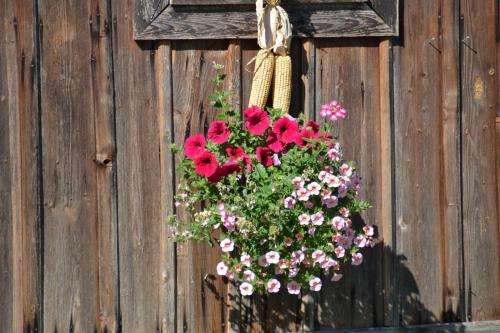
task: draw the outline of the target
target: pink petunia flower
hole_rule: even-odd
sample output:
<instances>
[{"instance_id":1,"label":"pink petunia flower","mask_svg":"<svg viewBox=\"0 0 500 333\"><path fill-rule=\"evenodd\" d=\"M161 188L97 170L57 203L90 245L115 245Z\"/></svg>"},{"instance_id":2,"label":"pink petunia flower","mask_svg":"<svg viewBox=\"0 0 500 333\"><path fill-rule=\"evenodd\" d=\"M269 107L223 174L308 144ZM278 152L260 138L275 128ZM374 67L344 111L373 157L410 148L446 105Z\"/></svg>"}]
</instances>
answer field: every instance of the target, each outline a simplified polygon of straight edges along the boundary
<instances>
[{"instance_id":1,"label":"pink petunia flower","mask_svg":"<svg viewBox=\"0 0 500 333\"><path fill-rule=\"evenodd\" d=\"M312 182L306 186L308 190L310 195L320 195L321 185L316 182Z\"/></svg>"},{"instance_id":2,"label":"pink petunia flower","mask_svg":"<svg viewBox=\"0 0 500 333\"><path fill-rule=\"evenodd\" d=\"M331 196L329 197L323 198L322 203L328 208L333 208L337 206L338 202L338 198L335 196Z\"/></svg>"},{"instance_id":3,"label":"pink petunia flower","mask_svg":"<svg viewBox=\"0 0 500 333\"><path fill-rule=\"evenodd\" d=\"M294 198L292 197L286 197L284 201L284 207L288 209L293 209L295 206L296 202Z\"/></svg>"},{"instance_id":4,"label":"pink petunia flower","mask_svg":"<svg viewBox=\"0 0 500 333\"><path fill-rule=\"evenodd\" d=\"M341 258L345 256L345 251L344 247L340 246L337 246L334 251L337 257L337 258Z\"/></svg>"},{"instance_id":5,"label":"pink petunia flower","mask_svg":"<svg viewBox=\"0 0 500 333\"><path fill-rule=\"evenodd\" d=\"M228 270L228 266L223 262L219 262L216 269L217 269L217 274L221 276L225 276L227 274Z\"/></svg>"},{"instance_id":6,"label":"pink petunia flower","mask_svg":"<svg viewBox=\"0 0 500 333\"><path fill-rule=\"evenodd\" d=\"M301 188L297 190L296 194L299 201L308 201L309 199L309 192L308 190L304 188Z\"/></svg>"},{"instance_id":7,"label":"pink petunia flower","mask_svg":"<svg viewBox=\"0 0 500 333\"><path fill-rule=\"evenodd\" d=\"M340 160L340 155L339 151L335 148L331 148L328 152L327 154L331 161L336 162Z\"/></svg>"},{"instance_id":8,"label":"pink petunia flower","mask_svg":"<svg viewBox=\"0 0 500 333\"><path fill-rule=\"evenodd\" d=\"M272 130L283 143L289 143L294 142L298 133L298 124L293 120L287 117L282 117L273 124L273 128Z\"/></svg>"},{"instance_id":9,"label":"pink petunia flower","mask_svg":"<svg viewBox=\"0 0 500 333\"><path fill-rule=\"evenodd\" d=\"M339 216L335 216L332 220L332 222L334 230L341 230L345 228L345 222L344 218L343 218Z\"/></svg>"},{"instance_id":10,"label":"pink petunia flower","mask_svg":"<svg viewBox=\"0 0 500 333\"><path fill-rule=\"evenodd\" d=\"M240 288L240 293L245 296L249 296L253 294L253 287L250 283L244 282L240 284L239 290Z\"/></svg>"},{"instance_id":11,"label":"pink petunia flower","mask_svg":"<svg viewBox=\"0 0 500 333\"><path fill-rule=\"evenodd\" d=\"M245 117L246 117L245 121L245 125L249 132L254 135L262 135L269 127L269 118L268 114L257 106L252 106L244 111Z\"/></svg>"},{"instance_id":12,"label":"pink petunia flower","mask_svg":"<svg viewBox=\"0 0 500 333\"><path fill-rule=\"evenodd\" d=\"M295 177L292 181L293 186L297 189L302 188L304 184L304 180L300 177Z\"/></svg>"},{"instance_id":13,"label":"pink petunia flower","mask_svg":"<svg viewBox=\"0 0 500 333\"><path fill-rule=\"evenodd\" d=\"M339 212L341 216L346 218L350 216L350 212L348 208L344 207L343 207L341 208L340 208Z\"/></svg>"},{"instance_id":14,"label":"pink petunia flower","mask_svg":"<svg viewBox=\"0 0 500 333\"><path fill-rule=\"evenodd\" d=\"M280 289L281 285L279 281L278 280L273 278L274 279L269 280L267 284L267 288L269 293L278 293Z\"/></svg>"},{"instance_id":15,"label":"pink petunia flower","mask_svg":"<svg viewBox=\"0 0 500 333\"><path fill-rule=\"evenodd\" d=\"M310 289L313 291L320 291L322 287L322 280L317 277L313 277L309 282Z\"/></svg>"},{"instance_id":16,"label":"pink petunia flower","mask_svg":"<svg viewBox=\"0 0 500 333\"><path fill-rule=\"evenodd\" d=\"M279 262L280 256L278 252L274 251L270 251L266 253L265 256L266 261L270 264L276 264Z\"/></svg>"},{"instance_id":17,"label":"pink petunia flower","mask_svg":"<svg viewBox=\"0 0 500 333\"><path fill-rule=\"evenodd\" d=\"M298 282L294 281L290 281L287 285L288 294L289 293L295 295L296 295L300 294L301 286Z\"/></svg>"},{"instance_id":18,"label":"pink petunia flower","mask_svg":"<svg viewBox=\"0 0 500 333\"><path fill-rule=\"evenodd\" d=\"M303 212L300 216L299 214L298 220L299 218L299 224L302 225L308 225L310 220L310 216L308 214L304 213Z\"/></svg>"},{"instance_id":19,"label":"pink petunia flower","mask_svg":"<svg viewBox=\"0 0 500 333\"><path fill-rule=\"evenodd\" d=\"M359 235L354 238L353 243L359 248L364 248L366 245L366 239L363 235Z\"/></svg>"},{"instance_id":20,"label":"pink petunia flower","mask_svg":"<svg viewBox=\"0 0 500 333\"><path fill-rule=\"evenodd\" d=\"M363 228L363 230L367 236L373 236L374 234L374 227L371 225L365 225Z\"/></svg>"},{"instance_id":21,"label":"pink petunia flower","mask_svg":"<svg viewBox=\"0 0 500 333\"><path fill-rule=\"evenodd\" d=\"M232 160L235 160L243 156L245 153L242 147L226 147L226 153L228 157Z\"/></svg>"},{"instance_id":22,"label":"pink petunia flower","mask_svg":"<svg viewBox=\"0 0 500 333\"><path fill-rule=\"evenodd\" d=\"M243 270L243 278L248 281L253 281L255 278L255 273L253 271L249 270L245 270L244 272Z\"/></svg>"},{"instance_id":23,"label":"pink petunia flower","mask_svg":"<svg viewBox=\"0 0 500 333\"><path fill-rule=\"evenodd\" d=\"M344 163L339 167L339 173L340 171L341 175L349 177L352 176L352 169L348 164Z\"/></svg>"},{"instance_id":24,"label":"pink petunia flower","mask_svg":"<svg viewBox=\"0 0 500 333\"><path fill-rule=\"evenodd\" d=\"M208 138L213 142L217 144L221 144L226 142L230 135L231 134L229 130L226 126L226 123L222 121L215 121L211 123L211 124L208 131Z\"/></svg>"},{"instance_id":25,"label":"pink petunia flower","mask_svg":"<svg viewBox=\"0 0 500 333\"><path fill-rule=\"evenodd\" d=\"M354 253L352 256L351 261L352 265L356 265L354 266L360 265L363 261L363 255L360 253Z\"/></svg>"},{"instance_id":26,"label":"pink petunia flower","mask_svg":"<svg viewBox=\"0 0 500 333\"><path fill-rule=\"evenodd\" d=\"M266 167L272 166L273 164L273 162L270 153L270 149L266 147L258 147L256 150L256 152L257 160Z\"/></svg>"},{"instance_id":27,"label":"pink petunia flower","mask_svg":"<svg viewBox=\"0 0 500 333\"><path fill-rule=\"evenodd\" d=\"M245 252L242 254L240 259L242 264L248 267L250 267L252 262L250 255Z\"/></svg>"},{"instance_id":28,"label":"pink petunia flower","mask_svg":"<svg viewBox=\"0 0 500 333\"><path fill-rule=\"evenodd\" d=\"M217 161L215 157L211 152L205 151L195 157L194 164L196 168L196 172L200 175L207 177L209 177L213 175L217 170L219 166Z\"/></svg>"},{"instance_id":29,"label":"pink petunia flower","mask_svg":"<svg viewBox=\"0 0 500 333\"><path fill-rule=\"evenodd\" d=\"M322 225L324 221L324 217L322 212L318 212L312 215L311 216L311 223L314 225L318 226Z\"/></svg>"},{"instance_id":30,"label":"pink petunia flower","mask_svg":"<svg viewBox=\"0 0 500 333\"><path fill-rule=\"evenodd\" d=\"M320 263L324 261L326 257L326 255L324 251L320 250L315 250L311 255L311 257L314 263Z\"/></svg>"},{"instance_id":31,"label":"pink petunia flower","mask_svg":"<svg viewBox=\"0 0 500 333\"><path fill-rule=\"evenodd\" d=\"M220 246L222 250L222 252L232 252L234 249L234 242L227 238L220 242Z\"/></svg>"},{"instance_id":32,"label":"pink petunia flower","mask_svg":"<svg viewBox=\"0 0 500 333\"><path fill-rule=\"evenodd\" d=\"M284 147L284 145L279 139L276 133L272 132L270 132L268 138L267 136L266 142L271 150L276 153L278 153L282 151Z\"/></svg>"},{"instance_id":33,"label":"pink petunia flower","mask_svg":"<svg viewBox=\"0 0 500 333\"><path fill-rule=\"evenodd\" d=\"M199 155L205 151L206 144L204 136L200 134L196 134L198 135L191 136L186 139L184 146L184 155L193 160Z\"/></svg>"}]
</instances>

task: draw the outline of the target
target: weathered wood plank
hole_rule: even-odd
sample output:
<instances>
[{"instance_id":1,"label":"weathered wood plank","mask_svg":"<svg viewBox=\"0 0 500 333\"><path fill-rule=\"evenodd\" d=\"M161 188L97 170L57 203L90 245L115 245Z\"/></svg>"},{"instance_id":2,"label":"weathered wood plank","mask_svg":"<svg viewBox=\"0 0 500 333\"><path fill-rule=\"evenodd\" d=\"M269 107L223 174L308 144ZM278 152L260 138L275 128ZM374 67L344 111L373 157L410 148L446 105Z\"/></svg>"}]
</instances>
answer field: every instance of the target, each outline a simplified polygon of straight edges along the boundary
<instances>
[{"instance_id":1,"label":"weathered wood plank","mask_svg":"<svg viewBox=\"0 0 500 333\"><path fill-rule=\"evenodd\" d=\"M116 124L118 207L120 300L122 332L154 332L162 328L164 306L160 298L166 295L162 291L165 265L167 246L164 242L164 213L161 201L164 197L162 182L167 180L162 178L162 167L160 127L166 124L159 124L159 112L169 112L160 106L156 78L158 60L152 43L137 43L133 40L132 1L116 1L113 6L113 47L116 112Z\"/></svg>"},{"instance_id":2,"label":"weathered wood plank","mask_svg":"<svg viewBox=\"0 0 500 333\"><path fill-rule=\"evenodd\" d=\"M301 67L301 71L302 89L301 93L303 110L304 114L311 120L315 120L316 110L316 97L315 80L316 56L315 39L304 39L302 42Z\"/></svg>"},{"instance_id":3,"label":"weathered wood plank","mask_svg":"<svg viewBox=\"0 0 500 333\"><path fill-rule=\"evenodd\" d=\"M40 234L39 229L41 225L39 137L38 87L39 75L35 38L36 14L33 1L4 1L0 6L0 75L2 79L0 83L0 199L1 204L0 223L2 234L0 241L0 268L0 280L4 282L0 287L0 331L10 332L33 331L40 329L41 306Z\"/></svg>"},{"instance_id":4,"label":"weathered wood plank","mask_svg":"<svg viewBox=\"0 0 500 333\"><path fill-rule=\"evenodd\" d=\"M387 25L393 29L395 35L399 35L399 0L389 0L391 1L383 0L371 0L370 4L374 10L384 21Z\"/></svg>"},{"instance_id":5,"label":"weathered wood plank","mask_svg":"<svg viewBox=\"0 0 500 333\"><path fill-rule=\"evenodd\" d=\"M381 241L384 245L384 249L382 255L382 266L378 271L382 291L382 308L376 314L377 325L383 323L384 326L391 326L397 323L396 295L394 286L395 282L394 268L397 261L391 249L395 248L394 235L394 231L393 196L394 177L393 176L393 159L392 144L393 140L392 103L392 73L391 69L392 63L392 46L389 39L382 39L379 44L379 91L380 111L379 115L380 127L380 161L379 165L380 181L380 186L379 190L381 194L379 206L379 215L378 234Z\"/></svg>"},{"instance_id":6,"label":"weathered wood plank","mask_svg":"<svg viewBox=\"0 0 500 333\"><path fill-rule=\"evenodd\" d=\"M465 279L467 320L480 320L497 319L500 315L500 277L499 218L496 182L496 171L495 122L498 88L495 76L496 67L495 36L497 1L491 0L482 2L463 0L460 7L463 20L462 55L462 146L463 211Z\"/></svg>"},{"instance_id":7,"label":"weathered wood plank","mask_svg":"<svg viewBox=\"0 0 500 333\"><path fill-rule=\"evenodd\" d=\"M317 42L316 77L317 106L335 99L341 102L348 110L348 117L336 125L336 134L344 147L344 156L357 161L359 171L363 178L363 196L370 200L374 207L361 216L365 222L378 225L381 232L388 224L390 229L391 220L382 221L381 217L388 215L383 211L381 198L391 194L382 192L388 185L381 183L381 177L380 156L383 142L390 140L390 137L381 137L381 106L379 54L379 44L375 41L353 40L322 40ZM350 327L365 327L383 324L384 302L384 285L383 260L385 248L383 244L379 244L375 249L366 252L366 262L360 267L346 266L343 271L344 277L338 282L326 282L317 301L318 311L314 329L320 329ZM388 96L384 96L384 102L387 103ZM387 129L383 134L388 135Z\"/></svg>"},{"instance_id":8,"label":"weathered wood plank","mask_svg":"<svg viewBox=\"0 0 500 333\"><path fill-rule=\"evenodd\" d=\"M207 98L214 87L210 80L215 74L213 67L213 62L219 63L226 67L234 61L228 57L235 54L227 52L228 46L226 42L211 43L207 42L180 42L175 44L172 55L172 81L175 88L173 95L174 140L181 148L187 135L206 131L210 121L214 119L216 112L210 105ZM178 244L177 251L177 302L178 332L223 332L225 328L227 310L225 306L227 287L222 279L216 275L215 268L219 260L220 253L218 248L211 248L206 244L191 242ZM229 77L226 85L234 80Z\"/></svg>"},{"instance_id":9,"label":"weathered wood plank","mask_svg":"<svg viewBox=\"0 0 500 333\"><path fill-rule=\"evenodd\" d=\"M433 324L421 325L402 327L386 327L362 329L331 330L318 331L318 333L370 333L374 332L385 333L448 333L452 332L469 333L491 333L500 331L500 321L480 321L476 322L461 322L455 323Z\"/></svg>"},{"instance_id":10,"label":"weathered wood plank","mask_svg":"<svg viewBox=\"0 0 500 333\"><path fill-rule=\"evenodd\" d=\"M99 332L112 332L118 330L118 300L118 237L116 168L115 115L113 96L113 70L111 25L112 15L109 1L102 0L92 0L90 8L91 51L91 86L93 109L95 125L95 142L96 188L95 199L97 203L96 221L98 226L98 281L99 316L96 324Z\"/></svg>"},{"instance_id":11,"label":"weathered wood plank","mask_svg":"<svg viewBox=\"0 0 500 333\"><path fill-rule=\"evenodd\" d=\"M174 194L175 190L174 181L174 158L170 145L173 141L172 92L172 77L171 44L168 42L160 42L157 49L156 66L156 83L158 99L158 119L160 134L160 146L161 200L162 221L166 221L169 215L174 214ZM162 223L160 246L162 274L160 296L161 332L174 332L176 324L176 310L175 306L176 294L176 246L172 239L172 231L166 223Z\"/></svg>"},{"instance_id":12,"label":"weathered wood plank","mask_svg":"<svg viewBox=\"0 0 500 333\"><path fill-rule=\"evenodd\" d=\"M112 187L112 181L105 175L98 176L96 149L101 152L114 135L109 127L112 117L111 102L106 100L112 99L110 77L110 57L103 48L109 48L104 31L97 28L101 23L96 11L99 6L103 20L108 17L106 1L87 3L76 1L69 1L62 3L44 2L40 4L40 21L52 23L44 26L41 42L41 80L44 205L44 330L49 331L57 330L94 331L102 332L108 325L115 326L113 258L113 227L107 228L113 213L112 199L99 197L99 190L105 195ZM87 39L80 36L81 31L87 31ZM97 323L102 313L103 323ZM103 132L97 135L97 128ZM107 246L101 249L98 244Z\"/></svg>"},{"instance_id":13,"label":"weathered wood plank","mask_svg":"<svg viewBox=\"0 0 500 333\"><path fill-rule=\"evenodd\" d=\"M170 8L162 12L144 31L136 33L135 38L139 40L158 39L252 39L256 37L256 17L253 9L227 6L204 6L202 12L196 7L186 6L176 10ZM341 37L380 36L392 36L394 32L373 9L366 4L360 4L354 7L346 7L340 4L311 5L306 7L295 7L287 8L294 31L294 35L302 37Z\"/></svg>"},{"instance_id":14,"label":"weathered wood plank","mask_svg":"<svg viewBox=\"0 0 500 333\"><path fill-rule=\"evenodd\" d=\"M438 47L441 51L440 73L441 77L437 87L441 92L441 103L440 108L441 120L441 148L442 154L440 158L441 186L440 200L441 228L441 239L443 255L442 260L443 271L442 322L466 321L465 308L463 300L463 282L464 272L463 261L462 232L460 168L460 148L457 142L460 134L459 119L460 110L459 55L459 4L455 1L449 2L443 2L439 10L441 17L440 34L436 41L432 40L428 41Z\"/></svg>"},{"instance_id":15,"label":"weathered wood plank","mask_svg":"<svg viewBox=\"0 0 500 333\"><path fill-rule=\"evenodd\" d=\"M15 281L13 280L14 270L14 252L13 239L14 235L13 218L14 198L12 192L12 164L11 149L15 148L10 146L11 136L15 136L15 133L11 134L10 114L17 112L16 81L11 71L12 64L16 62L15 49L15 40L12 17L12 3L3 2L0 11L0 75L4 78L10 78L10 80L0 80L0 129L0 200L1 204L0 215L0 226L2 230L0 237L0 278L3 282L0 288L0 329L5 332L14 329L15 321L13 316L16 311L13 301L13 293ZM13 83L14 87L8 85Z\"/></svg>"},{"instance_id":16,"label":"weathered wood plank","mask_svg":"<svg viewBox=\"0 0 500 333\"><path fill-rule=\"evenodd\" d=\"M460 182L458 158L459 154L456 144L457 130L457 77L456 68L457 52L455 39L457 32L456 9L450 1L443 9L440 3L432 1L408 1L404 4L404 37L394 51L395 140L396 218L397 256L403 261L397 270L397 279L400 321L405 325L441 321L444 317L456 319L460 304L461 251L459 246L460 238ZM417 12L421 15L412 15Z\"/></svg>"},{"instance_id":17,"label":"weathered wood plank","mask_svg":"<svg viewBox=\"0 0 500 333\"><path fill-rule=\"evenodd\" d=\"M211 0L171 0L170 4L174 6L177 5L255 5L255 0L221 0L217 1ZM367 3L371 1L367 0L287 0L285 5L292 4L323 4L346 3Z\"/></svg>"},{"instance_id":18,"label":"weathered wood plank","mask_svg":"<svg viewBox=\"0 0 500 333\"><path fill-rule=\"evenodd\" d=\"M169 5L169 0L134 0L133 16L134 14L134 33L137 34L141 32ZM128 13L129 15L133 13Z\"/></svg>"}]
</instances>

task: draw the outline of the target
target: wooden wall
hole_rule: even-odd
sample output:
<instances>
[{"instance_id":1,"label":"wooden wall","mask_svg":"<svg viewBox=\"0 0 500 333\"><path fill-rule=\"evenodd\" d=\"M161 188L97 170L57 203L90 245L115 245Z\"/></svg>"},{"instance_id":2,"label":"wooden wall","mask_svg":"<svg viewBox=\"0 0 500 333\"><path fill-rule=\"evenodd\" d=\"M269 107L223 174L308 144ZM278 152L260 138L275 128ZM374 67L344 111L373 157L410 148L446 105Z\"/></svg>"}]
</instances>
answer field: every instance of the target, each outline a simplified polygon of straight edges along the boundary
<instances>
[{"instance_id":1,"label":"wooden wall","mask_svg":"<svg viewBox=\"0 0 500 333\"><path fill-rule=\"evenodd\" d=\"M234 91L233 102L239 109L247 106L251 77L244 66L258 52L255 40L134 42L133 35L133 0L0 0L0 332L242 332L305 331L336 328L410 325L428 323L500 320L500 95L499 78L500 47L499 0L401 0L400 38L296 39L293 43L294 75L293 114L303 111L316 118L319 105L334 98L346 105L350 115L336 128L348 156L358 161L367 197L374 205L362 218L377 225L381 241L362 266L348 269L340 282L327 284L319 294L305 294L302 300L290 296L241 298L236 291L214 275L217 252L202 244L172 244L164 218L172 212L176 161L168 149L171 142L182 143L187 134L205 130L214 113L206 99L211 89L212 61L226 65L227 87Z\"/></svg>"}]
</instances>

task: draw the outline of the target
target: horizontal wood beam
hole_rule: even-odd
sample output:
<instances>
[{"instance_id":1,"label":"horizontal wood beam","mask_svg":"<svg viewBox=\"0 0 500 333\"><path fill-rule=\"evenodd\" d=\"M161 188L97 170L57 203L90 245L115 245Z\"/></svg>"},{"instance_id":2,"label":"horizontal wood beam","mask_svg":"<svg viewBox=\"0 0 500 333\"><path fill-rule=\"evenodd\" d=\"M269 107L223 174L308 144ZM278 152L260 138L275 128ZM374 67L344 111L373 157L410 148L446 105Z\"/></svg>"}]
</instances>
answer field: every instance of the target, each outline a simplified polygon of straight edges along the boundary
<instances>
[{"instance_id":1,"label":"horizontal wood beam","mask_svg":"<svg viewBox=\"0 0 500 333\"><path fill-rule=\"evenodd\" d=\"M218 0L220 1L212 0L171 0L169 4L174 5L250 5L255 6L255 0ZM281 3L292 4L321 4L344 3L368 3L370 0L286 0Z\"/></svg>"},{"instance_id":2,"label":"horizontal wood beam","mask_svg":"<svg viewBox=\"0 0 500 333\"><path fill-rule=\"evenodd\" d=\"M449 323L431 324L402 327L386 327L376 328L354 329L324 330L314 332L317 333L453 333L487 333L500 332L500 320L494 321L481 321L471 322Z\"/></svg>"},{"instance_id":3,"label":"horizontal wood beam","mask_svg":"<svg viewBox=\"0 0 500 333\"><path fill-rule=\"evenodd\" d=\"M164 11L141 32L137 32L135 38L139 40L148 40L169 39L173 40L200 39L251 39L256 37L256 20L254 10L246 6L204 6L201 12L200 7L190 6L182 6L181 11L171 6ZM294 28L294 35L300 37L342 37L393 36L397 32L389 25L366 3L357 4L344 4L312 5L304 7L292 7L286 8L289 14L290 20Z\"/></svg>"}]
</instances>

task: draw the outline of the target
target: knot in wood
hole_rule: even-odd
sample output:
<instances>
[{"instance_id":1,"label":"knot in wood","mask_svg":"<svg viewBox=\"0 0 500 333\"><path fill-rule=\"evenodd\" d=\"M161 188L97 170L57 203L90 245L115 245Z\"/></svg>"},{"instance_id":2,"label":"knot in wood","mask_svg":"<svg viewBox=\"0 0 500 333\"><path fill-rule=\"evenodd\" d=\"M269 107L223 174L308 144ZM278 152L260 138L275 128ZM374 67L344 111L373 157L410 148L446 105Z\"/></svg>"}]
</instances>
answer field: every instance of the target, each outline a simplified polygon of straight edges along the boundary
<instances>
[{"instance_id":1,"label":"knot in wood","mask_svg":"<svg viewBox=\"0 0 500 333\"><path fill-rule=\"evenodd\" d=\"M112 156L108 154L98 153L96 156L94 161L99 165L104 166L112 166Z\"/></svg>"}]
</instances>

